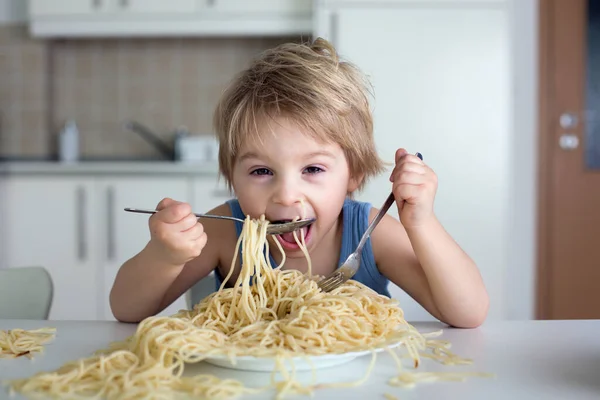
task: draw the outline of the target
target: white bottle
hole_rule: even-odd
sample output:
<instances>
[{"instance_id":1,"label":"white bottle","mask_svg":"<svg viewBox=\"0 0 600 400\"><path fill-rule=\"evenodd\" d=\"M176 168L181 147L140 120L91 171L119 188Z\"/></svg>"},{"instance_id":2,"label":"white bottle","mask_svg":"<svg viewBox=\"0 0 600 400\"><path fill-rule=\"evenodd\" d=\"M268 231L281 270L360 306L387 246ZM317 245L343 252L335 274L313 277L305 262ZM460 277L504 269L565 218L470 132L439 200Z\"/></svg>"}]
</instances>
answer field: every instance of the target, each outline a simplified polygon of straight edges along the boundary
<instances>
[{"instance_id":1,"label":"white bottle","mask_svg":"<svg viewBox=\"0 0 600 400\"><path fill-rule=\"evenodd\" d=\"M67 163L77 162L79 158L79 132L77 126L74 121L68 120L59 135L59 161Z\"/></svg>"}]
</instances>

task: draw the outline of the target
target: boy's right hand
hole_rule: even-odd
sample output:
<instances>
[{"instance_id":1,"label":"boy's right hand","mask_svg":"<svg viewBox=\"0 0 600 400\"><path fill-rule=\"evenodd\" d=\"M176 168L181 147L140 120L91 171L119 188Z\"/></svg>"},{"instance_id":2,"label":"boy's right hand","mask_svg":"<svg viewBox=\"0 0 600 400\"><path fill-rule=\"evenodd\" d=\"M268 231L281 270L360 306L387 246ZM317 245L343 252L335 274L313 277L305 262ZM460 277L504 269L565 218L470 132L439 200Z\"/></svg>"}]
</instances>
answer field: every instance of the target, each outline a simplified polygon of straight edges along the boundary
<instances>
[{"instance_id":1,"label":"boy's right hand","mask_svg":"<svg viewBox=\"0 0 600 400\"><path fill-rule=\"evenodd\" d=\"M149 225L151 236L150 241L147 246L155 259L157 258L169 265L180 266L199 256L207 241L207 236L202 225L197 218L192 212L191 206L187 203L179 202L169 198L165 198L159 202L156 208L158 212L152 215L149 219Z\"/></svg>"}]
</instances>

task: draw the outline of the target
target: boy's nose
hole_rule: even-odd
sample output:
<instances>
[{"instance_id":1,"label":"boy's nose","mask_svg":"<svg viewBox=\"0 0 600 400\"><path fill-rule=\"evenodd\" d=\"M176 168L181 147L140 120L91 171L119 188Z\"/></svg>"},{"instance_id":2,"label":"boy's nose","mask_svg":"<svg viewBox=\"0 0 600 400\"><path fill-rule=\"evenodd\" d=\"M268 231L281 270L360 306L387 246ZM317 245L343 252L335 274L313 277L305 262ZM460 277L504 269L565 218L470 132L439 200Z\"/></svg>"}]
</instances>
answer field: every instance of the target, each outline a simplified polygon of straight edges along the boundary
<instances>
[{"instance_id":1,"label":"boy's nose","mask_svg":"<svg viewBox=\"0 0 600 400\"><path fill-rule=\"evenodd\" d=\"M273 200L274 202L283 206L289 206L293 205L297 203L302 199L298 191L298 184L289 180L287 181L283 181L278 183L275 189L273 196Z\"/></svg>"}]
</instances>

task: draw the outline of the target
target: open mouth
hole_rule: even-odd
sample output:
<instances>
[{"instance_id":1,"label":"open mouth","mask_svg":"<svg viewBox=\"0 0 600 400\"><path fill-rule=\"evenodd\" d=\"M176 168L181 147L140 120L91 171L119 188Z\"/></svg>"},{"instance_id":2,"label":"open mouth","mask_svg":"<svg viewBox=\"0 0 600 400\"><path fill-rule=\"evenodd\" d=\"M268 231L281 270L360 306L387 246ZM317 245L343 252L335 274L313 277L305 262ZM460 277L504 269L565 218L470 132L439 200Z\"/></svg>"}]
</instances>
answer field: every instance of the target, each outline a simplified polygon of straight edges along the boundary
<instances>
[{"instance_id":1,"label":"open mouth","mask_svg":"<svg viewBox=\"0 0 600 400\"><path fill-rule=\"evenodd\" d=\"M295 250L300 248L294 236L294 232L290 232L281 234L275 236L280 243L284 249ZM308 244L311 234L312 223L302 228L295 231L298 242L302 243L302 236L304 236L304 242ZM285 220L280 220L272 221L273 224L283 223L293 221L290 219Z\"/></svg>"}]
</instances>

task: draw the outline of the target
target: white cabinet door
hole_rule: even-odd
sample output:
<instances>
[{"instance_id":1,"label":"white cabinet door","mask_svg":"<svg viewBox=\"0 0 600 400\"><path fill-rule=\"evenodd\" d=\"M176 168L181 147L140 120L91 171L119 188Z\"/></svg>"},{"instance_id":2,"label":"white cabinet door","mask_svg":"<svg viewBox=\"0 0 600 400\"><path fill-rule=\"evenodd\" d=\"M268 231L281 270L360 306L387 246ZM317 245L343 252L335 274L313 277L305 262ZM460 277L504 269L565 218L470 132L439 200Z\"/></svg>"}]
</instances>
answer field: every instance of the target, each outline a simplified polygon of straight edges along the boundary
<instances>
[{"instance_id":1,"label":"white cabinet door","mask_svg":"<svg viewBox=\"0 0 600 400\"><path fill-rule=\"evenodd\" d=\"M94 213L95 203L92 185L82 178L47 176L30 177L26 176L6 178L2 184L3 212L2 241L3 267L41 266L47 269L51 275L54 287L53 302L49 318L55 320L59 319L76 320L95 320L98 315L97 269L95 263L96 242Z\"/></svg>"},{"instance_id":2,"label":"white cabinet door","mask_svg":"<svg viewBox=\"0 0 600 400\"><path fill-rule=\"evenodd\" d=\"M229 191L223 179L219 180L215 177L198 177L192 179L192 206L195 212L200 213L207 213L212 209L232 198L233 196Z\"/></svg>"},{"instance_id":3,"label":"white cabinet door","mask_svg":"<svg viewBox=\"0 0 600 400\"><path fill-rule=\"evenodd\" d=\"M196 12L196 0L126 0L110 0L114 2L114 7L118 13L129 14L161 14L184 13Z\"/></svg>"},{"instance_id":4,"label":"white cabinet door","mask_svg":"<svg viewBox=\"0 0 600 400\"><path fill-rule=\"evenodd\" d=\"M31 17L62 16L71 16L75 17L79 15L87 15L99 13L104 13L113 11L113 0L29 0L29 13Z\"/></svg>"},{"instance_id":5,"label":"white cabinet door","mask_svg":"<svg viewBox=\"0 0 600 400\"><path fill-rule=\"evenodd\" d=\"M374 125L377 148L384 159L393 163L395 150L403 146L411 153L420 152L438 175L439 185L435 206L436 213L447 229L479 265L491 297L490 318L502 315L502 276L506 261L508 219L507 198L510 169L510 95L511 91L507 7L474 3L453 7L442 4L451 2L394 2L376 3L352 1L353 7L334 8L343 2L324 2L331 6L320 15L321 31L316 33L332 39L341 55L355 63L367 73L374 86ZM357 198L381 206L391 189L389 170L373 180ZM430 318L428 314L400 291L396 291L410 319ZM392 207L390 213L397 216L397 209Z\"/></svg>"},{"instance_id":6,"label":"white cabinet door","mask_svg":"<svg viewBox=\"0 0 600 400\"><path fill-rule=\"evenodd\" d=\"M33 37L74 37L157 36L166 36L261 35L286 35L310 33L312 22L312 0L260 0L256 1L242 0L31 0L29 11L29 30Z\"/></svg>"},{"instance_id":7,"label":"white cabinet door","mask_svg":"<svg viewBox=\"0 0 600 400\"><path fill-rule=\"evenodd\" d=\"M154 209L160 200L167 197L183 201L190 201L190 186L187 178L162 177L116 177L99 181L97 189L101 206L99 215L103 215L103 220L98 222L102 232L99 242L101 251L99 257L103 266L104 277L101 302L104 306L103 319L114 320L109 303L109 296L116 274L123 263L143 249L150 238L148 223L149 215L124 212L124 207ZM170 315L186 307L184 295L159 315Z\"/></svg>"},{"instance_id":8,"label":"white cabinet door","mask_svg":"<svg viewBox=\"0 0 600 400\"><path fill-rule=\"evenodd\" d=\"M280 14L306 14L311 12L312 8L312 0L255 0L251 1L243 0L205 0L216 10L220 12L233 13L262 13L267 14L271 13Z\"/></svg>"},{"instance_id":9,"label":"white cabinet door","mask_svg":"<svg viewBox=\"0 0 600 400\"><path fill-rule=\"evenodd\" d=\"M31 0L29 12L31 16L35 17L56 16L71 17L82 16L99 15L108 13L117 14L155 14L178 13L188 13L195 12L197 3L196 0L171 0L167 1L161 0Z\"/></svg>"}]
</instances>

